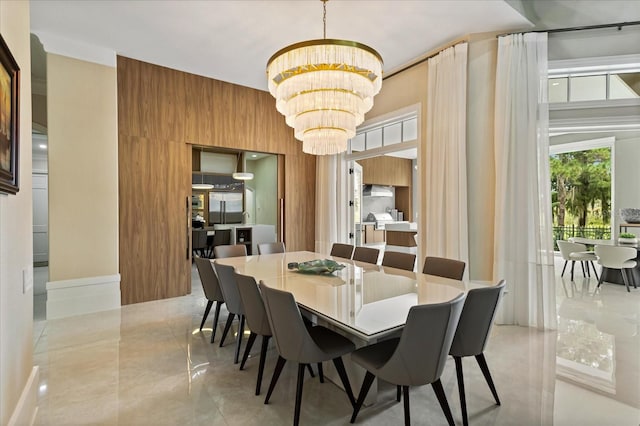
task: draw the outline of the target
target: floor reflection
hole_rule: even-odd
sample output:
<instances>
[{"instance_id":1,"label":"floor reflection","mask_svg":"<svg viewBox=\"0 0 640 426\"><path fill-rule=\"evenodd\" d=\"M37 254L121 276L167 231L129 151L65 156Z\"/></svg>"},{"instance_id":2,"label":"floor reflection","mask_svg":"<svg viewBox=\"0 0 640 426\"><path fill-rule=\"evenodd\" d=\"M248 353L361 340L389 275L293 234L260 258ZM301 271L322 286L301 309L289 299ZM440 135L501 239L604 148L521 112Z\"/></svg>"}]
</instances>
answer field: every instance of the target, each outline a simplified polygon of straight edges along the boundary
<instances>
[{"instance_id":1,"label":"floor reflection","mask_svg":"<svg viewBox=\"0 0 640 426\"><path fill-rule=\"evenodd\" d=\"M577 272L572 283L568 274L557 279L558 324L556 354L556 370L557 378L555 390L554 424L566 424L570 421L583 424L639 425L640 418L640 291L627 292L624 286L605 283L597 290L597 280L592 277L583 277ZM561 271L562 261L556 260L556 271Z\"/></svg>"}]
</instances>

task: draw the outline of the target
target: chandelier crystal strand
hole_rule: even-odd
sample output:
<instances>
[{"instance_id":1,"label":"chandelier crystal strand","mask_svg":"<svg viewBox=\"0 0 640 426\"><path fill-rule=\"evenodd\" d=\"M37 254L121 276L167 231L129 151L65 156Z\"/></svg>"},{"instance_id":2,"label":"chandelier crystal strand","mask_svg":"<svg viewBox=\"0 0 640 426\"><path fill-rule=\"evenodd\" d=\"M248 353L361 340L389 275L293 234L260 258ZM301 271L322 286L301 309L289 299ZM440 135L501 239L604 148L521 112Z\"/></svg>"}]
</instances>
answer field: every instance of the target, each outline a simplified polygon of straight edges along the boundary
<instances>
[{"instance_id":1,"label":"chandelier crystal strand","mask_svg":"<svg viewBox=\"0 0 640 426\"><path fill-rule=\"evenodd\" d=\"M356 42L324 38L297 43L280 50L269 61L267 67L268 85L270 93L275 97L277 110L285 116L287 125L294 128L295 137L303 142L303 151L315 155L329 155L346 151L348 139L354 137L356 127L363 122L365 113L373 107L373 97L380 91L382 82L382 59L376 51L365 45ZM324 11L323 26L326 37L326 1L323 0Z\"/></svg>"}]
</instances>

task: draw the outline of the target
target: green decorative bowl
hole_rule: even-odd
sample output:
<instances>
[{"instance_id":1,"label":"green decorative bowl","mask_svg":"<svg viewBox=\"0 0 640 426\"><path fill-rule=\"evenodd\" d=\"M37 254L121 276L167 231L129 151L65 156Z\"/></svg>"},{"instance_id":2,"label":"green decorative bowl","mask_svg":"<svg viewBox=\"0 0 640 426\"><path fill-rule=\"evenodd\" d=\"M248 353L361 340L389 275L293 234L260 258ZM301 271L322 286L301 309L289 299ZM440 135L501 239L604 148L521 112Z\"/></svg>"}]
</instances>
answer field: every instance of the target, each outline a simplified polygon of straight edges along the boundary
<instances>
[{"instance_id":1,"label":"green decorative bowl","mask_svg":"<svg viewBox=\"0 0 640 426\"><path fill-rule=\"evenodd\" d=\"M346 266L329 259L325 259L323 260L314 260L305 262L297 263L289 263L287 268L294 270L301 273L314 274L331 274L336 271L343 269Z\"/></svg>"}]
</instances>

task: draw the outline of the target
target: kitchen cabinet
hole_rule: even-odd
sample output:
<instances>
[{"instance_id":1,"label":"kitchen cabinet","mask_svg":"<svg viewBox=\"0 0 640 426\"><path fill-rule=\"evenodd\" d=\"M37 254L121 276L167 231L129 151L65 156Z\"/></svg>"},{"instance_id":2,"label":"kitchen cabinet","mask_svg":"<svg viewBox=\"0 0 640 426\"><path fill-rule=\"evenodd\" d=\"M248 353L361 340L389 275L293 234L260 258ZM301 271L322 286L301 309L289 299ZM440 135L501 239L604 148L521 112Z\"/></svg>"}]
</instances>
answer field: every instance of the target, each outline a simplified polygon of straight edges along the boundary
<instances>
[{"instance_id":1,"label":"kitchen cabinet","mask_svg":"<svg viewBox=\"0 0 640 426\"><path fill-rule=\"evenodd\" d=\"M247 255L252 255L252 227L241 228L237 227L235 230L235 240L236 244L245 244L247 251Z\"/></svg>"},{"instance_id":2,"label":"kitchen cabinet","mask_svg":"<svg viewBox=\"0 0 640 426\"><path fill-rule=\"evenodd\" d=\"M365 244L377 243L381 243L385 242L385 230L376 230L375 225L371 224L372 225L365 225L364 240Z\"/></svg>"},{"instance_id":3,"label":"kitchen cabinet","mask_svg":"<svg viewBox=\"0 0 640 426\"><path fill-rule=\"evenodd\" d=\"M268 243L276 242L276 229L274 225L257 224L251 225L217 224L213 226L214 231L225 229L231 230L231 239L230 244L243 244L246 246L248 255L258 254L257 244Z\"/></svg>"},{"instance_id":4,"label":"kitchen cabinet","mask_svg":"<svg viewBox=\"0 0 640 426\"><path fill-rule=\"evenodd\" d=\"M413 220L412 191L412 181L413 171L412 160L387 156L381 156L357 161L363 168L362 184L395 186L395 208L404 213L405 220Z\"/></svg>"},{"instance_id":5,"label":"kitchen cabinet","mask_svg":"<svg viewBox=\"0 0 640 426\"><path fill-rule=\"evenodd\" d=\"M377 157L360 160L357 161L363 168L362 184L373 184L391 186L397 186L410 187L412 183L412 175L413 171L412 164L412 160L401 158L386 156Z\"/></svg>"}]
</instances>

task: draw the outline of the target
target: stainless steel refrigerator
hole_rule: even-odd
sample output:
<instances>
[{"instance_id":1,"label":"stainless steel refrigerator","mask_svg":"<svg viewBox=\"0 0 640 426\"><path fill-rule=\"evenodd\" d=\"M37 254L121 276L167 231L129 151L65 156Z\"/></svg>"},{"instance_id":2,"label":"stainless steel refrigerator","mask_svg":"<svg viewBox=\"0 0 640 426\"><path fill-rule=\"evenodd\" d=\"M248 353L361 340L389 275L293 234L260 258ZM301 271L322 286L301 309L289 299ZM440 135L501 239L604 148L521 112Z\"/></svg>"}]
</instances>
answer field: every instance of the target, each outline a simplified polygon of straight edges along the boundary
<instances>
[{"instance_id":1,"label":"stainless steel refrigerator","mask_svg":"<svg viewBox=\"0 0 640 426\"><path fill-rule=\"evenodd\" d=\"M243 215L243 199L244 195L242 190L238 191L213 191L209 192L209 224L237 224L242 223Z\"/></svg>"}]
</instances>

